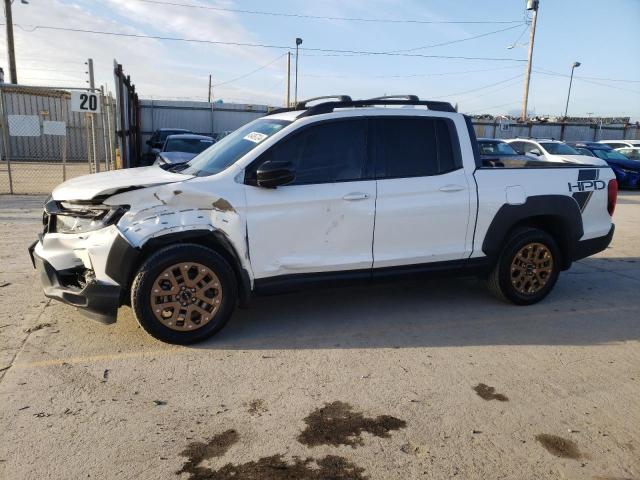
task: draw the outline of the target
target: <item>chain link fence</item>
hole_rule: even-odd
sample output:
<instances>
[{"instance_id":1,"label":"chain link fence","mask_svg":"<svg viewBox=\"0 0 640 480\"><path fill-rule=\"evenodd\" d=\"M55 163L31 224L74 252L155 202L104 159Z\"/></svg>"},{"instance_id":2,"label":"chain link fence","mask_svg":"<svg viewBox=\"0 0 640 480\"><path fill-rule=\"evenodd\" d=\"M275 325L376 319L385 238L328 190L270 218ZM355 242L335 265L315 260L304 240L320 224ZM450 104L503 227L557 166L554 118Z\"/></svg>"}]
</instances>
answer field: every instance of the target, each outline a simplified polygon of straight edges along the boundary
<instances>
[{"instance_id":1,"label":"chain link fence","mask_svg":"<svg viewBox=\"0 0 640 480\"><path fill-rule=\"evenodd\" d=\"M1 84L0 92L0 194L12 193L19 194L48 194L59 184L68 179L78 176L115 168L115 103L112 97L103 95L101 91L96 91L100 105L99 114L73 111L71 103L72 89L24 86Z\"/></svg>"}]
</instances>

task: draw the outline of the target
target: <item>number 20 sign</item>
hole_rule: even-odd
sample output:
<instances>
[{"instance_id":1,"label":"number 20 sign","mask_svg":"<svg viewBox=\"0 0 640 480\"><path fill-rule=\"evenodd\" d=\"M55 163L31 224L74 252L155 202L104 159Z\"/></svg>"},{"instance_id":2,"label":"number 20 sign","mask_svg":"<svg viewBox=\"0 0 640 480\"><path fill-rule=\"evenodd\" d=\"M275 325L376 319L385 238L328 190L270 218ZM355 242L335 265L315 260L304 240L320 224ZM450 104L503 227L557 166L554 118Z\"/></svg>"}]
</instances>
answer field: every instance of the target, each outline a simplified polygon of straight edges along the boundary
<instances>
[{"instance_id":1,"label":"number 20 sign","mask_svg":"<svg viewBox=\"0 0 640 480\"><path fill-rule=\"evenodd\" d=\"M98 94L86 91L71 91L71 110L75 112L100 113L100 103Z\"/></svg>"}]
</instances>

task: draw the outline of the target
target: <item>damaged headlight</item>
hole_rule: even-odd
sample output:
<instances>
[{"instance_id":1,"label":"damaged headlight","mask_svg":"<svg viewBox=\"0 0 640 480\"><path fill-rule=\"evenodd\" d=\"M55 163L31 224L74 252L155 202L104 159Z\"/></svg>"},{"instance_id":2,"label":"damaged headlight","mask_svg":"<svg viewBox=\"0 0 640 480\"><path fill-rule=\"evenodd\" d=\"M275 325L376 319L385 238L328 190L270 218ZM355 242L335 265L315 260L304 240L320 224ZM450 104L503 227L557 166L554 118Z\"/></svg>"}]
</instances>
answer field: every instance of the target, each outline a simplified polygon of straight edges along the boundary
<instances>
[{"instance_id":1,"label":"damaged headlight","mask_svg":"<svg viewBox=\"0 0 640 480\"><path fill-rule=\"evenodd\" d=\"M64 202L60 202L59 209L55 214L55 231L59 233L82 233L97 230L112 225L116 224L128 209L128 206L84 205L71 204Z\"/></svg>"}]
</instances>

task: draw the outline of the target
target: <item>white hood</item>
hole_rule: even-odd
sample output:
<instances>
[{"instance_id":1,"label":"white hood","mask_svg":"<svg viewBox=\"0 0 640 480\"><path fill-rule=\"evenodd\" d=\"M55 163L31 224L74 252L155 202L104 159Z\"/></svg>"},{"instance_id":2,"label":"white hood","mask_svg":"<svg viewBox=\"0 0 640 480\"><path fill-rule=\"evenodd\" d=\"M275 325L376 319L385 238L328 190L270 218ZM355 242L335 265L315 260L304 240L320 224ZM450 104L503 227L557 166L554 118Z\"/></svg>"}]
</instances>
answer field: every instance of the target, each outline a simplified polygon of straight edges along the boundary
<instances>
[{"instance_id":1,"label":"white hood","mask_svg":"<svg viewBox=\"0 0 640 480\"><path fill-rule=\"evenodd\" d=\"M64 182L53 190L52 195L53 199L58 201L85 200L90 200L97 196L113 194L119 190L135 187L145 187L176 182L192 178L192 176L169 172L155 166L146 167L116 170L77 177Z\"/></svg>"}]
</instances>

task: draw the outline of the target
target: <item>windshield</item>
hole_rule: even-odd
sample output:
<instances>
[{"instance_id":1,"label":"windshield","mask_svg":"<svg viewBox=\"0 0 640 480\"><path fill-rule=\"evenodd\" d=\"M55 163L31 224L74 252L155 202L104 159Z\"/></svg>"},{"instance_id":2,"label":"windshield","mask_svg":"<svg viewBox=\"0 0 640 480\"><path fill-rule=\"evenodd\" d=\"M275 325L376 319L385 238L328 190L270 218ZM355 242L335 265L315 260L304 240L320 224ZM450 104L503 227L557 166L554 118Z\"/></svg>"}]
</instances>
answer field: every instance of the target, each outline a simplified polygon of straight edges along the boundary
<instances>
[{"instance_id":1,"label":"windshield","mask_svg":"<svg viewBox=\"0 0 640 480\"><path fill-rule=\"evenodd\" d=\"M591 151L585 148L577 147L575 147L576 151L577 151L581 154L587 156L595 156Z\"/></svg>"},{"instance_id":2,"label":"windshield","mask_svg":"<svg viewBox=\"0 0 640 480\"><path fill-rule=\"evenodd\" d=\"M183 152L197 154L203 151L213 145L213 140L205 139L183 139L185 138L175 139L169 138L166 143L164 149L165 152Z\"/></svg>"},{"instance_id":3,"label":"windshield","mask_svg":"<svg viewBox=\"0 0 640 480\"><path fill-rule=\"evenodd\" d=\"M571 147L563 143L542 143L541 141L540 145L550 154L565 155L579 155L581 154Z\"/></svg>"},{"instance_id":4,"label":"windshield","mask_svg":"<svg viewBox=\"0 0 640 480\"><path fill-rule=\"evenodd\" d=\"M496 142L483 141L479 142L480 150L481 155L518 155L516 151L508 144L504 142Z\"/></svg>"},{"instance_id":5,"label":"windshield","mask_svg":"<svg viewBox=\"0 0 640 480\"><path fill-rule=\"evenodd\" d=\"M230 134L190 161L181 172L188 175L203 176L214 175L224 170L233 164L266 139L281 130L292 122L282 120L270 119L268 117L255 120Z\"/></svg>"},{"instance_id":6,"label":"windshield","mask_svg":"<svg viewBox=\"0 0 640 480\"><path fill-rule=\"evenodd\" d=\"M619 152L615 150L601 149L594 149L593 152L596 156L604 160L628 160L628 158Z\"/></svg>"},{"instance_id":7,"label":"windshield","mask_svg":"<svg viewBox=\"0 0 640 480\"><path fill-rule=\"evenodd\" d=\"M618 151L621 153L629 159L638 160L640 160L640 150L638 149L634 149L629 148L625 149L622 149Z\"/></svg>"},{"instance_id":8,"label":"windshield","mask_svg":"<svg viewBox=\"0 0 640 480\"><path fill-rule=\"evenodd\" d=\"M160 132L160 141L164 142L167 138L168 136L178 134L183 134L192 133L186 130L163 130L161 131Z\"/></svg>"}]
</instances>

